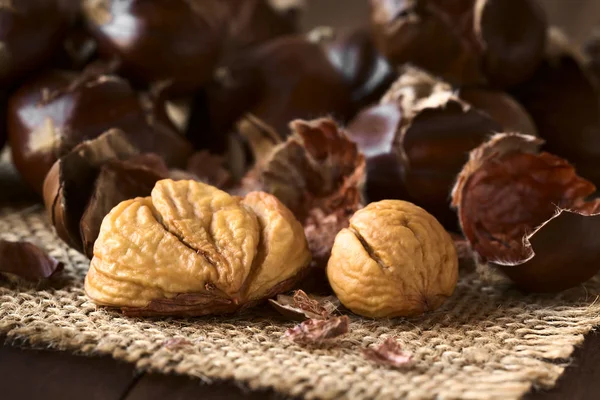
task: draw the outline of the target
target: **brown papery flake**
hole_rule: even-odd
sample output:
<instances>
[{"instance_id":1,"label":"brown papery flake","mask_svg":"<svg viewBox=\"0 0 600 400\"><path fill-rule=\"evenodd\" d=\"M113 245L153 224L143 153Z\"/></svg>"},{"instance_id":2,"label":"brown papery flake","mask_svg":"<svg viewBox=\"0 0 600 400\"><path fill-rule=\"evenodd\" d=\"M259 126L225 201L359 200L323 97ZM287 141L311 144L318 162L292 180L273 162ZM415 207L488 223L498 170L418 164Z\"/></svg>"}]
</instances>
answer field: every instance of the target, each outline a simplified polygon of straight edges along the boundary
<instances>
[{"instance_id":1,"label":"brown papery flake","mask_svg":"<svg viewBox=\"0 0 600 400\"><path fill-rule=\"evenodd\" d=\"M47 254L36 246L27 242L12 242L4 240L0 240L0 273L7 273L16 275L21 278L30 281L36 281L50 278L63 269L63 265L55 259Z\"/></svg>"},{"instance_id":2,"label":"brown papery flake","mask_svg":"<svg viewBox=\"0 0 600 400\"><path fill-rule=\"evenodd\" d=\"M349 318L346 316L341 316L339 317L335 317L324 320L310 319L294 327L289 329L285 332L285 336L296 343L301 344L319 344L327 340L339 337L345 334L349 331Z\"/></svg>"},{"instance_id":3,"label":"brown papery flake","mask_svg":"<svg viewBox=\"0 0 600 400\"><path fill-rule=\"evenodd\" d=\"M401 346L395 338L388 338L382 343L374 348L367 348L362 350L363 354L365 358L378 364L395 368L405 367L411 364L412 360L412 356L409 354L403 351Z\"/></svg>"}]
</instances>

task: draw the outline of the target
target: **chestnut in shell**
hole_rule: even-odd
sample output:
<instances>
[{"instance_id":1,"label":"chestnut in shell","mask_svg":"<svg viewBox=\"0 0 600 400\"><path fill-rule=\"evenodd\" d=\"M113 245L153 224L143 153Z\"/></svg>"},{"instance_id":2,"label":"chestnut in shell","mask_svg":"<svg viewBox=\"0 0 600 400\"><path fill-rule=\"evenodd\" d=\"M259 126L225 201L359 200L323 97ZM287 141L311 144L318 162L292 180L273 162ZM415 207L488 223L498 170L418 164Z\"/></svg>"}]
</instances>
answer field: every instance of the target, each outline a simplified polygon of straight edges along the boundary
<instances>
[{"instance_id":1,"label":"chestnut in shell","mask_svg":"<svg viewBox=\"0 0 600 400\"><path fill-rule=\"evenodd\" d=\"M196 103L190 120L187 136L198 148L207 148L213 151L222 149L227 144L227 134L244 113L251 113L285 137L289 133L288 124L294 119L304 119L328 115L340 120L346 120L353 112L352 92L339 70L333 66L321 45L310 41L304 36L289 35L277 38L254 48L240 52L224 67L220 70L222 80L206 87L204 92L196 97Z\"/></svg>"},{"instance_id":2,"label":"chestnut in shell","mask_svg":"<svg viewBox=\"0 0 600 400\"><path fill-rule=\"evenodd\" d=\"M513 94L529 112L536 124L540 135L545 141L544 149L552 153L567 159L575 165L579 174L597 185L600 184L600 167L598 166L600 158L600 98L597 83L586 67L583 57L568 43L568 39L558 29L551 29L548 33L549 37L545 60L530 80L514 89Z\"/></svg>"},{"instance_id":3,"label":"chestnut in shell","mask_svg":"<svg viewBox=\"0 0 600 400\"><path fill-rule=\"evenodd\" d=\"M449 194L457 174L467 159L469 151L481 144L493 133L502 130L501 125L485 113L479 111L456 96L449 85L420 70L406 67L379 104L362 111L352 120L347 129L349 138L357 143L367 160L367 178L366 191L369 202L392 198L408 200L424 208L435 216L447 228L457 227L456 215L450 208Z\"/></svg>"},{"instance_id":4,"label":"chestnut in shell","mask_svg":"<svg viewBox=\"0 0 600 400\"><path fill-rule=\"evenodd\" d=\"M184 138L179 135L169 122L156 117L150 100L142 97L124 80L114 75L95 74L88 71L81 74L59 71L49 71L31 80L10 96L8 110L8 136L15 166L26 182L41 195L44 177L54 162L82 141L91 139L112 128L121 128L136 147L145 152L155 152L164 157L169 166L184 166L192 151L191 147Z\"/></svg>"},{"instance_id":5,"label":"chestnut in shell","mask_svg":"<svg viewBox=\"0 0 600 400\"><path fill-rule=\"evenodd\" d=\"M72 18L69 2L65 0L19 0L0 2L0 88L11 88L28 74L40 67L53 56L54 51L58 48Z\"/></svg>"},{"instance_id":6,"label":"chestnut in shell","mask_svg":"<svg viewBox=\"0 0 600 400\"><path fill-rule=\"evenodd\" d=\"M568 161L549 153L539 152L539 148L543 141L535 137L516 134L498 134L472 152L469 160L460 174L453 192L453 206L457 209L462 229L474 252L485 262L500 269L521 289L538 292L555 292L578 285L593 277L600 269L600 247L596 244L600 233L600 200L586 200L597 189L593 184L577 175L574 168Z\"/></svg>"},{"instance_id":7,"label":"chestnut in shell","mask_svg":"<svg viewBox=\"0 0 600 400\"><path fill-rule=\"evenodd\" d=\"M496 87L510 87L525 81L535 70L542 59L545 40L546 19L542 9L532 0L403 0L371 0L371 19L376 42L381 51L394 64L412 63L446 79L453 84L464 85L487 82Z\"/></svg>"},{"instance_id":8,"label":"chestnut in shell","mask_svg":"<svg viewBox=\"0 0 600 400\"><path fill-rule=\"evenodd\" d=\"M123 73L141 83L169 81L171 91L189 93L209 82L213 75L220 59L225 58L243 48L260 43L280 35L296 32L296 16L287 8L275 8L266 0L160 0L156 1L134 0L84 0L84 14L93 36L97 39L100 52L110 58L116 57L122 61Z\"/></svg>"}]
</instances>

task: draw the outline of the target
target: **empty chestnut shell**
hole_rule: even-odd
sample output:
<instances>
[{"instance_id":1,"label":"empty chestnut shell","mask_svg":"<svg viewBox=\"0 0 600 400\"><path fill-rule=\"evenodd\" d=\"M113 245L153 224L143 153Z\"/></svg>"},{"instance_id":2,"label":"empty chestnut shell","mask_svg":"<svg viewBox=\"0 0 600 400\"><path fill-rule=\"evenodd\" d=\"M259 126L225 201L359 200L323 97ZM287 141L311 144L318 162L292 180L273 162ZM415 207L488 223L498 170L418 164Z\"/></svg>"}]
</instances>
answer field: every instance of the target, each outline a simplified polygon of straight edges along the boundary
<instances>
[{"instance_id":1,"label":"empty chestnut shell","mask_svg":"<svg viewBox=\"0 0 600 400\"><path fill-rule=\"evenodd\" d=\"M526 80L535 70L541 61L545 42L546 20L541 8L532 0L408 0L404 1L388 0L371 0L371 19L376 42L381 51L395 65L412 63L433 73L456 85L466 85L487 82L496 87L510 87Z\"/></svg>"},{"instance_id":2,"label":"empty chestnut shell","mask_svg":"<svg viewBox=\"0 0 600 400\"><path fill-rule=\"evenodd\" d=\"M8 135L15 166L26 182L41 195L44 177L54 162L82 141L94 138L110 128L119 128L125 131L131 141L143 151L157 153L164 157L168 164L174 166L184 166L192 150L186 140L177 133L170 123L154 116L151 101L145 100L136 93L125 80L113 75L78 74L58 71L49 71L26 83L10 97L8 109Z\"/></svg>"},{"instance_id":3,"label":"empty chestnut shell","mask_svg":"<svg viewBox=\"0 0 600 400\"><path fill-rule=\"evenodd\" d=\"M596 184L600 184L600 99L597 85L585 67L583 58L570 46L567 39L555 28L549 31L549 44L544 62L529 81L514 90L513 94L527 110L534 120L540 135L545 141L544 149L552 153L565 158L574 164L580 175Z\"/></svg>"},{"instance_id":4,"label":"empty chestnut shell","mask_svg":"<svg viewBox=\"0 0 600 400\"><path fill-rule=\"evenodd\" d=\"M4 1L0 3L0 88L12 88L24 77L44 64L53 54L59 45L72 17L68 3L63 0L20 0L16 1Z\"/></svg>"},{"instance_id":5,"label":"empty chestnut shell","mask_svg":"<svg viewBox=\"0 0 600 400\"><path fill-rule=\"evenodd\" d=\"M600 200L586 201L587 197L597 190L593 184L577 175L574 168L565 160L551 154L538 152L542 141L536 137L514 134L498 134L470 154L470 158L460 174L453 192L453 206L457 208L463 232L480 259L500 269L518 286L528 291L545 292L557 291L578 285L595 275L600 269L600 247L596 244L600 230Z\"/></svg>"},{"instance_id":6,"label":"empty chestnut shell","mask_svg":"<svg viewBox=\"0 0 600 400\"><path fill-rule=\"evenodd\" d=\"M352 31L347 34L339 36L334 40L326 43L325 46L329 60L341 73L350 88L355 109L358 110L375 102L382 96L396 77L395 71L375 46L370 30L366 28L360 28Z\"/></svg>"}]
</instances>

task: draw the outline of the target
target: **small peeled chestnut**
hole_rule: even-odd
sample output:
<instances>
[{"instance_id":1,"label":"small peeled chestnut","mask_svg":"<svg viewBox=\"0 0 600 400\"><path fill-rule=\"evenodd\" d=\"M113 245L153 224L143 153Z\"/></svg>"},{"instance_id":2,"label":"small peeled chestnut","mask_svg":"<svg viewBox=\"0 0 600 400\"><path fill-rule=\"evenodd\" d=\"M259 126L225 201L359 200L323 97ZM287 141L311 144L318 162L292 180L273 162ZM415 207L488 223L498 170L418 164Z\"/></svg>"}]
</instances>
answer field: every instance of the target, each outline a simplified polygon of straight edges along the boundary
<instances>
[{"instance_id":1,"label":"small peeled chestnut","mask_svg":"<svg viewBox=\"0 0 600 400\"><path fill-rule=\"evenodd\" d=\"M546 19L542 9L534 0L409 0L405 1L387 0L371 0L371 19L376 42L381 51L395 65L412 63L442 77L453 84L466 85L487 82L496 87L510 87L525 81L536 69L542 58L545 40Z\"/></svg>"},{"instance_id":2,"label":"small peeled chestnut","mask_svg":"<svg viewBox=\"0 0 600 400\"><path fill-rule=\"evenodd\" d=\"M301 225L287 208L273 196L262 192L251 192L242 198L230 195L211 186L195 181L160 180L149 197L141 197L120 203L104 218L85 283L85 293L96 304L120 308L128 315L168 315L191 316L230 313L291 289L301 272L310 263L310 254Z\"/></svg>"},{"instance_id":3,"label":"small peeled chestnut","mask_svg":"<svg viewBox=\"0 0 600 400\"><path fill-rule=\"evenodd\" d=\"M453 292L458 279L458 258L452 239L437 220L423 209L405 201L395 200L385 200L370 204L353 215L348 228L340 231L336 237L327 268L327 275L332 288L343 305L358 315L375 318L414 316L439 308Z\"/></svg>"},{"instance_id":4,"label":"small peeled chestnut","mask_svg":"<svg viewBox=\"0 0 600 400\"><path fill-rule=\"evenodd\" d=\"M18 0L14 1L1 1L0 9L0 89L12 88L28 74L36 70L52 57L54 51L58 48L72 18L69 7L68 2L63 0Z\"/></svg>"},{"instance_id":5,"label":"small peeled chestnut","mask_svg":"<svg viewBox=\"0 0 600 400\"><path fill-rule=\"evenodd\" d=\"M55 161L81 142L98 136L109 129L116 128L123 130L134 145L144 152L155 152L164 157L167 163L173 166L184 165L192 151L191 147L184 138L179 135L169 122L156 117L150 100L143 98L123 79L114 75L85 72L79 74L61 71L48 71L34 78L21 87L9 98L8 113L8 135L15 166L26 182L40 194L45 176Z\"/></svg>"},{"instance_id":6,"label":"small peeled chestnut","mask_svg":"<svg viewBox=\"0 0 600 400\"><path fill-rule=\"evenodd\" d=\"M497 134L488 142L474 150L459 176L453 192L453 204L457 210L463 232L480 261L500 269L519 287L527 291L544 292L558 291L579 285L594 276L600 269L600 248L597 243L600 232L600 200L587 200L597 189L593 184L577 175L573 166L563 159L552 154L538 151L542 141L536 137L514 134Z\"/></svg>"}]
</instances>

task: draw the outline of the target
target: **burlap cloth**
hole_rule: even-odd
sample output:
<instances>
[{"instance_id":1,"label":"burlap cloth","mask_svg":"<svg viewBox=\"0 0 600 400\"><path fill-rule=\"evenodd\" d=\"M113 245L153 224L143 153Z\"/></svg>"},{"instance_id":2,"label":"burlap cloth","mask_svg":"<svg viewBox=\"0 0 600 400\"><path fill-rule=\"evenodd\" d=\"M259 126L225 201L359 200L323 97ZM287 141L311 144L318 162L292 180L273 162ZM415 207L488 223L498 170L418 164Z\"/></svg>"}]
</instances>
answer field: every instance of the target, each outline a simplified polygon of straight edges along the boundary
<instances>
[{"instance_id":1,"label":"burlap cloth","mask_svg":"<svg viewBox=\"0 0 600 400\"><path fill-rule=\"evenodd\" d=\"M551 388L568 363L575 346L582 343L584 335L600 323L599 278L579 288L553 296L525 296L505 285L484 283L476 274L462 275L454 295L440 310L420 318L375 321L352 317L351 332L340 340L324 347L307 348L291 343L283 337L284 331L294 324L279 318L265 307L234 317L153 320L132 319L98 308L86 299L81 286L89 263L83 256L71 250L56 238L40 205L12 206L0 210L0 239L27 240L36 244L67 265L62 279L51 286L31 288L0 280L0 335L5 335L9 341L23 341L31 345L74 351L81 354L106 354L135 364L139 369L194 376L206 381L233 379L252 388L271 388L284 395L301 395L310 398L368 398L517 399L533 387ZM397 337L406 350L414 354L415 366L405 370L393 370L375 365L363 358L360 349L391 336ZM22 197L19 184L5 180L0 189L5 203ZM183 337L192 343L175 349L164 345L167 340Z\"/></svg>"}]
</instances>

